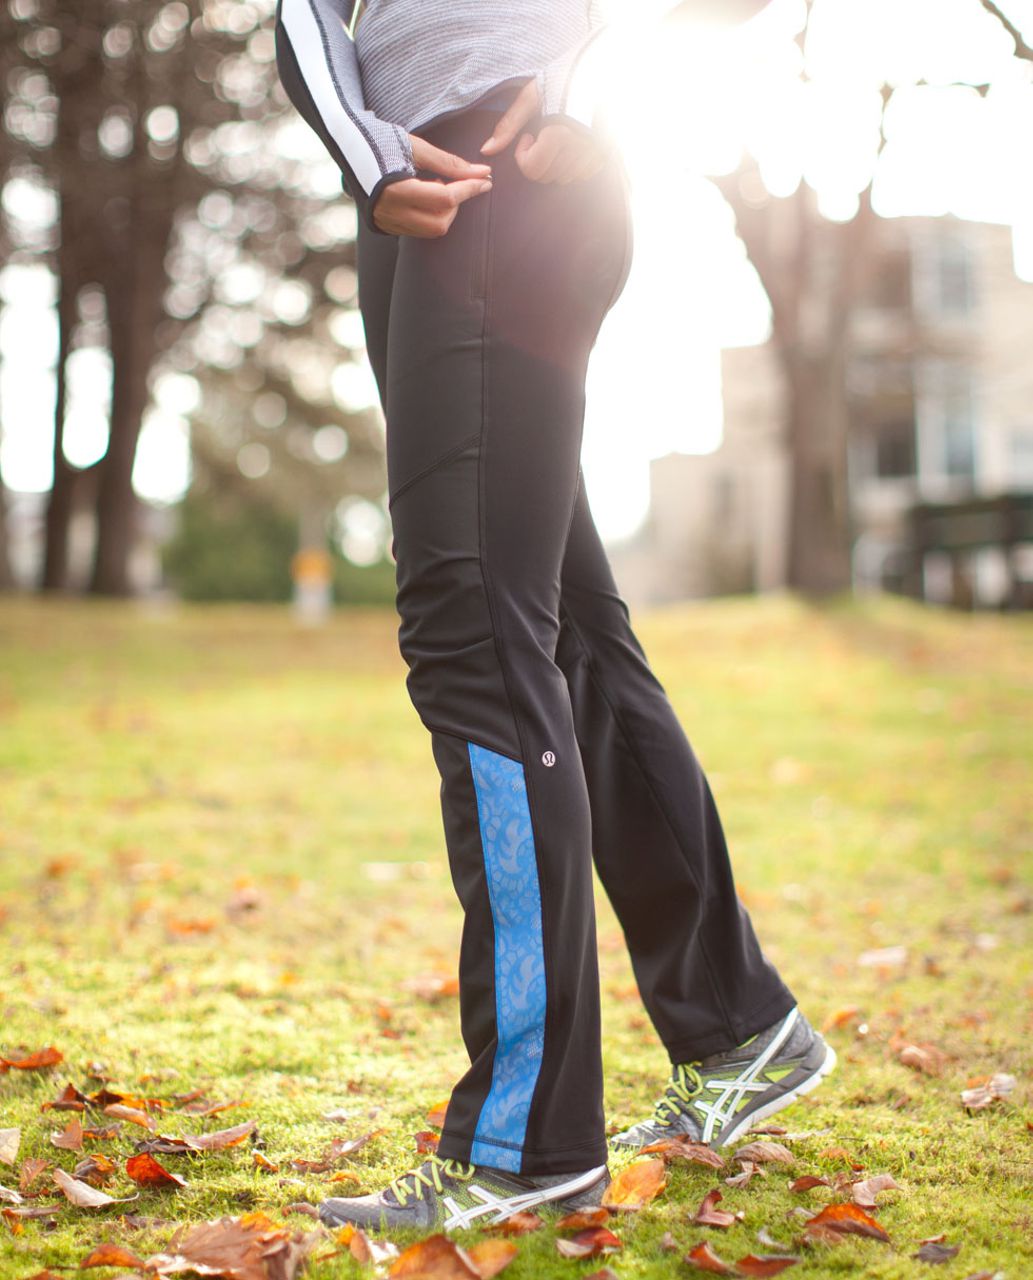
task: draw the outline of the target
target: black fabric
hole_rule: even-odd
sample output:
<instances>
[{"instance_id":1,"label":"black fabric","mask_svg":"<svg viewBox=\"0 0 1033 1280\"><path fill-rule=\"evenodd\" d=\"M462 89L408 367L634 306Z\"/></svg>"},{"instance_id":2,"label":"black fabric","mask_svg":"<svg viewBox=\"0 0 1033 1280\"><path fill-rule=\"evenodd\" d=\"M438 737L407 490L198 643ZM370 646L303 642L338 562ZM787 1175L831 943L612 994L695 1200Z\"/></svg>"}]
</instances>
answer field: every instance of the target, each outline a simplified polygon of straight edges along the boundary
<instances>
[{"instance_id":1,"label":"black fabric","mask_svg":"<svg viewBox=\"0 0 1033 1280\"><path fill-rule=\"evenodd\" d=\"M387 421L388 477L398 583L399 639L411 699L432 737L451 873L465 916L460 959L461 1022L472 1065L453 1092L439 1151L467 1161L491 1079L497 1041L492 914L467 743L473 743L523 764L539 880L547 998L543 1051L518 1168L527 1175L576 1171L606 1161L592 859L624 929L644 1002L674 1061L730 1048L790 1010L795 999L763 954L735 890L719 816L700 766L630 626L589 511L579 469L587 361L601 321L623 286L630 263L630 225L625 176L615 159L589 181L563 185L530 183L509 154L493 160L494 190L463 205L449 233L438 239L376 236L359 227L359 299ZM439 146L474 160L496 117L472 110L435 127L427 136Z\"/></svg>"}]
</instances>

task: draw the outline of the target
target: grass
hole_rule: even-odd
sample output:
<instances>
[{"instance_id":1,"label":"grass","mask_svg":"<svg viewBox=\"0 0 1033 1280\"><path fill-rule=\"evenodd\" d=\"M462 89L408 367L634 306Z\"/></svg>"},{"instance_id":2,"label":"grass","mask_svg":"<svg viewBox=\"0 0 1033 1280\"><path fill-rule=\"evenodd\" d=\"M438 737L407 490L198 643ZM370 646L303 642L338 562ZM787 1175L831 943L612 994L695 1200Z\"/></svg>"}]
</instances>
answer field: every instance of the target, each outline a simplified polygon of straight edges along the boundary
<instances>
[{"instance_id":1,"label":"grass","mask_svg":"<svg viewBox=\"0 0 1033 1280\"><path fill-rule=\"evenodd\" d=\"M119 1209L180 1223L260 1208L279 1220L288 1203L371 1189L417 1163L414 1136L465 1066L454 997L431 1002L402 985L408 978L454 971L461 917L448 879L430 746L406 696L391 611L343 611L325 629L302 629L276 607L143 608L9 599L0 605L0 1053L55 1044L66 1059L55 1071L0 1074L0 1126L23 1129L16 1168L0 1167L0 1182L15 1186L20 1162L39 1155L70 1171L81 1155L50 1144L72 1113L41 1109L68 1081L92 1091L91 1064L102 1064L113 1086L164 1097L203 1087L211 1099L244 1104L206 1120L170 1113L161 1129L177 1134L257 1119L262 1151L281 1171L256 1169L248 1145L194 1157L160 1157L190 1185L100 1212L63 1207L54 1230L29 1220L19 1235L0 1224L0 1277L24 1277L43 1267L74 1267L99 1240L118 1240L144 1256L165 1244L172 1226L127 1227ZM704 1167L672 1167L668 1188L647 1210L618 1220L624 1250L607 1261L623 1279L695 1274L678 1258L703 1238L728 1260L756 1251L759 1227L788 1242L800 1226L793 1205L821 1206L832 1192L789 1193L789 1176L846 1168L839 1146L869 1173L891 1172L902 1189L881 1194L878 1216L892 1243L857 1238L804 1250L792 1276L915 1277L926 1267L911 1258L923 1238L944 1232L961 1253L932 1273L953 1280L984 1270L1020 1280L1033 1274L1030 907L1030 619L959 616L890 599L809 606L791 597L728 600L655 613L640 620L640 635L704 763L722 811L739 883L765 947L816 1024L853 1005L858 1017L828 1032L841 1064L826 1085L777 1118L795 1132L796 1165L735 1191ZM616 1127L641 1116L662 1089L666 1059L640 1007L616 920L599 894L608 1120ZM552 1230L522 1238L509 1280L585 1276L604 1264L559 1258ZM379 1134L339 1168L355 1180L291 1170L292 1158L316 1159L334 1137ZM995 1070L1018 1077L1012 1098L971 1114L960 1105L959 1090ZM727 1231L691 1224L699 1200L714 1185L745 1219ZM941 1075L923 1075L897 1061L900 1037L934 1044L948 1056ZM309 1268L314 1279L369 1274L345 1253ZM859 966L863 951L900 945L908 950L902 966ZM84 1144L123 1160L143 1131L128 1123L114 1142ZM121 1170L111 1194L135 1190ZM334 1107L349 1113L343 1124L321 1118ZM660 1251L669 1230L680 1252Z\"/></svg>"}]
</instances>

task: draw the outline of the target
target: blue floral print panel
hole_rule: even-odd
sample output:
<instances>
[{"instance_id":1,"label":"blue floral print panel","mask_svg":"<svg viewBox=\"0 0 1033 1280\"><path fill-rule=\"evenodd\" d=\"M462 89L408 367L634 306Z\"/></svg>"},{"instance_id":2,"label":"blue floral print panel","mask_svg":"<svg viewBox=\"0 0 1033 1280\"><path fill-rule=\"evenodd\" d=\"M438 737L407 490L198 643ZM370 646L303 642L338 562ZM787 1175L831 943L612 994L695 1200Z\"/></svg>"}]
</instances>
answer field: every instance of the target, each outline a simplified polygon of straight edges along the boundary
<instances>
[{"instance_id":1,"label":"blue floral print panel","mask_svg":"<svg viewBox=\"0 0 1033 1280\"><path fill-rule=\"evenodd\" d=\"M523 765L482 747L468 743L495 936L494 964L497 1040L491 1086L481 1110L470 1157L471 1162L519 1172L530 1107L543 1056L546 991L539 882Z\"/></svg>"}]
</instances>

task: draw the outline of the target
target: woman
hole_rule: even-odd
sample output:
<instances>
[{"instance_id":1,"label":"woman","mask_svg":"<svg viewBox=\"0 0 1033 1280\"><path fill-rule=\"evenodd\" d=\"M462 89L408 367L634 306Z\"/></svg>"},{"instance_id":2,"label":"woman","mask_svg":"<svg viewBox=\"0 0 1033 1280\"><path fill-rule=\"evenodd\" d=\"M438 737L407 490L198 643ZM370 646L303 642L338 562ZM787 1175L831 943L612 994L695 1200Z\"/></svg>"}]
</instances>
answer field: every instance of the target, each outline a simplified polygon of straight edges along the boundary
<instances>
[{"instance_id":1,"label":"woman","mask_svg":"<svg viewBox=\"0 0 1033 1280\"><path fill-rule=\"evenodd\" d=\"M630 1148L676 1132L718 1146L815 1085L836 1060L764 954L735 890L721 823L702 770L633 632L590 515L579 468L586 367L601 321L623 286L630 263L630 226L624 174L617 157L596 132L580 78L604 30L588 0L371 0L351 40L341 0L278 0L277 63L286 92L336 160L359 211L359 301L387 423L388 488L397 568L399 636L413 702L432 737L452 879L465 912L460 958L460 1022L472 1065L453 1090L437 1154L375 1195L326 1200L319 1211L326 1224L464 1226L552 1200L565 1207L597 1203L607 1183L592 866L596 867L623 927L643 1000L672 1061L672 1076L653 1116L612 1140ZM748 17L764 0L724 1L720 9Z\"/></svg>"}]
</instances>

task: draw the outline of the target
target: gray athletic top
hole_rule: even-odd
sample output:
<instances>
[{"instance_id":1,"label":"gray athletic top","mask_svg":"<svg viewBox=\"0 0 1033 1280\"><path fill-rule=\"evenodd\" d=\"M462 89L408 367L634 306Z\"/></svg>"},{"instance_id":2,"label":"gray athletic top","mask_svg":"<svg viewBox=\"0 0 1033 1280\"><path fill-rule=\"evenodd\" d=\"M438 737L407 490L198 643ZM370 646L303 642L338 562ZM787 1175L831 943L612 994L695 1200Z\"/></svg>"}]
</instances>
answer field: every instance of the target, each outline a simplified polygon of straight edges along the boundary
<instances>
[{"instance_id":1,"label":"gray athletic top","mask_svg":"<svg viewBox=\"0 0 1033 1280\"><path fill-rule=\"evenodd\" d=\"M534 76L538 81L543 117L560 117L590 128L591 106L573 104L572 91L582 56L603 26L595 0L370 0L356 27L354 43L348 31L353 0L277 0L275 31L277 67L288 97L322 140L342 170L344 184L373 230L372 207L384 184L416 174L408 134L481 100L502 85Z\"/></svg>"}]
</instances>

